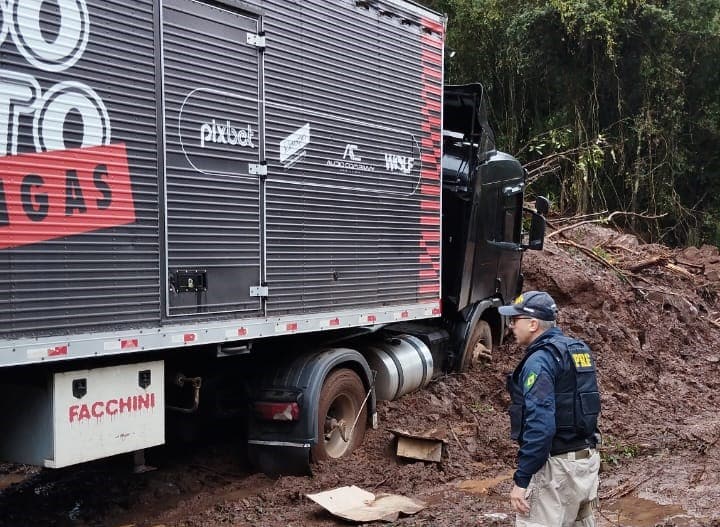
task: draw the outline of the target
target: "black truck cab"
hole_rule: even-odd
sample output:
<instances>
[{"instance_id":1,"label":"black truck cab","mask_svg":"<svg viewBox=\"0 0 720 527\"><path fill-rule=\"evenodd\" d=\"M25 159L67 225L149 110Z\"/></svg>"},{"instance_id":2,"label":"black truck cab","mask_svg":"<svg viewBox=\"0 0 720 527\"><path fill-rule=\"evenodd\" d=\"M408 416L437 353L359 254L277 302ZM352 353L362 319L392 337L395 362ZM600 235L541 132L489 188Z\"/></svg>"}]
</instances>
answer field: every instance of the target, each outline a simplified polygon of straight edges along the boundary
<instances>
[{"instance_id":1,"label":"black truck cab","mask_svg":"<svg viewBox=\"0 0 720 527\"><path fill-rule=\"evenodd\" d=\"M534 225L530 228L531 238L535 241L524 244L521 238L524 208L525 172L519 161L510 155L496 150L493 131L488 124L483 87L479 84L445 86L442 175L443 187L443 249L442 268L443 306L460 312L484 299L495 298L507 301L518 294L522 286L522 276L519 272L523 250L527 248L541 248L544 222L540 215L531 211ZM541 198L538 213L545 214L547 201Z\"/></svg>"}]
</instances>

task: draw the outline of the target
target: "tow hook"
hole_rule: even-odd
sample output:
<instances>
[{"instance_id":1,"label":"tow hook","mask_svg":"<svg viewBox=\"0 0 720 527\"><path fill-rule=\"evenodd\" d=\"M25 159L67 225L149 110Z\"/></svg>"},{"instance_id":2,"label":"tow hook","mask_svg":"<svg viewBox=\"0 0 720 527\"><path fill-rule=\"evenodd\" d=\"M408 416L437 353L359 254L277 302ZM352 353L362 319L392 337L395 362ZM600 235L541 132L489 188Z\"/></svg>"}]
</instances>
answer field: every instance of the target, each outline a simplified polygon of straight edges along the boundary
<instances>
[{"instance_id":1,"label":"tow hook","mask_svg":"<svg viewBox=\"0 0 720 527\"><path fill-rule=\"evenodd\" d=\"M187 408L173 406L167 405L166 408L175 411L185 413L195 413L199 407L200 391L202 383L202 377L197 377L191 378L185 377L182 373L178 373L175 378L174 384L181 388L182 388L187 384L191 385L193 389L193 403L191 407Z\"/></svg>"}]
</instances>

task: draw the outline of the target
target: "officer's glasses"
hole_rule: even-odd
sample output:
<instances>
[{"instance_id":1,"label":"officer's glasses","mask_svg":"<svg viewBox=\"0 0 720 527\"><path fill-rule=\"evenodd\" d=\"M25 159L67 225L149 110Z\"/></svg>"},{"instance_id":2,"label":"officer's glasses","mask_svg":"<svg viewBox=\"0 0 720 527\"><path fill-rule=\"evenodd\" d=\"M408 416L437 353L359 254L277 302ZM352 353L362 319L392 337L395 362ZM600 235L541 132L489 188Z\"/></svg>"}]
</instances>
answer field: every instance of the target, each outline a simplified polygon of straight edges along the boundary
<instances>
[{"instance_id":1,"label":"officer's glasses","mask_svg":"<svg viewBox=\"0 0 720 527\"><path fill-rule=\"evenodd\" d=\"M527 319L531 319L533 317L520 316L516 316L518 317L511 317L509 320L509 326L514 326L516 321L521 320Z\"/></svg>"}]
</instances>

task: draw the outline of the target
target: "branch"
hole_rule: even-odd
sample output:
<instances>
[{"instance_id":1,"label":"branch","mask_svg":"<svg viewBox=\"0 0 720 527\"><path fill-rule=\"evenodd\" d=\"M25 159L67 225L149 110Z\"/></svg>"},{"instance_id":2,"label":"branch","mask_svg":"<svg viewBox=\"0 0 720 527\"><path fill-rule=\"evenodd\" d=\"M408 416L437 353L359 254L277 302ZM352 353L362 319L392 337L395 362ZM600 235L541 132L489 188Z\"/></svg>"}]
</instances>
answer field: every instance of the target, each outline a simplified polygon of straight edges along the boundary
<instances>
[{"instance_id":1,"label":"branch","mask_svg":"<svg viewBox=\"0 0 720 527\"><path fill-rule=\"evenodd\" d=\"M571 246L579 250L587 255L599 263L608 268L616 272L620 277L624 281L630 283L630 281L627 274L611 263L595 254L592 250L573 241L569 240L561 240L556 243L559 245L566 245Z\"/></svg>"},{"instance_id":2,"label":"branch","mask_svg":"<svg viewBox=\"0 0 720 527\"><path fill-rule=\"evenodd\" d=\"M657 264L663 263L667 259L662 256L656 256L651 258L637 263L628 267L623 268L632 272L636 272L643 269Z\"/></svg>"},{"instance_id":3,"label":"branch","mask_svg":"<svg viewBox=\"0 0 720 527\"><path fill-rule=\"evenodd\" d=\"M573 229L583 225L594 223L609 223L616 215L629 216L634 216L646 219L656 219L661 218L667 215L667 213L659 215L647 215L639 213L619 211L615 211L605 218L600 218L591 220L587 220L561 228L547 235L546 238L549 238L559 234L565 231Z\"/></svg>"}]
</instances>

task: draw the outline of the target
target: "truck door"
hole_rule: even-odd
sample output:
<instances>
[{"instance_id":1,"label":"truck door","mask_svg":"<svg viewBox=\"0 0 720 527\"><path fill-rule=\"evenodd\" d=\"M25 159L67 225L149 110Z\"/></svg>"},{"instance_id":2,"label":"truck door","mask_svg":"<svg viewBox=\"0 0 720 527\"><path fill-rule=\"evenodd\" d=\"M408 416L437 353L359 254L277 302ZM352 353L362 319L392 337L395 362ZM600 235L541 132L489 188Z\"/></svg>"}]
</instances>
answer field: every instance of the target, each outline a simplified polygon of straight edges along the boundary
<instances>
[{"instance_id":1,"label":"truck door","mask_svg":"<svg viewBox=\"0 0 720 527\"><path fill-rule=\"evenodd\" d=\"M501 294L506 302L512 300L517 294L518 273L521 265L522 253L520 248L523 196L524 184L519 181L507 183L499 188L497 203L498 203L496 226L497 231L495 238L497 242L498 252L498 266L497 275Z\"/></svg>"},{"instance_id":2,"label":"truck door","mask_svg":"<svg viewBox=\"0 0 720 527\"><path fill-rule=\"evenodd\" d=\"M251 296L250 288L259 285L261 268L261 223L259 167L263 148L263 126L259 96L262 78L259 44L259 19L253 15L230 7L219 7L192 0L162 0L162 91L164 127L166 263L168 284L167 316L230 312L238 316L257 316L263 308L259 297Z\"/></svg>"}]
</instances>

